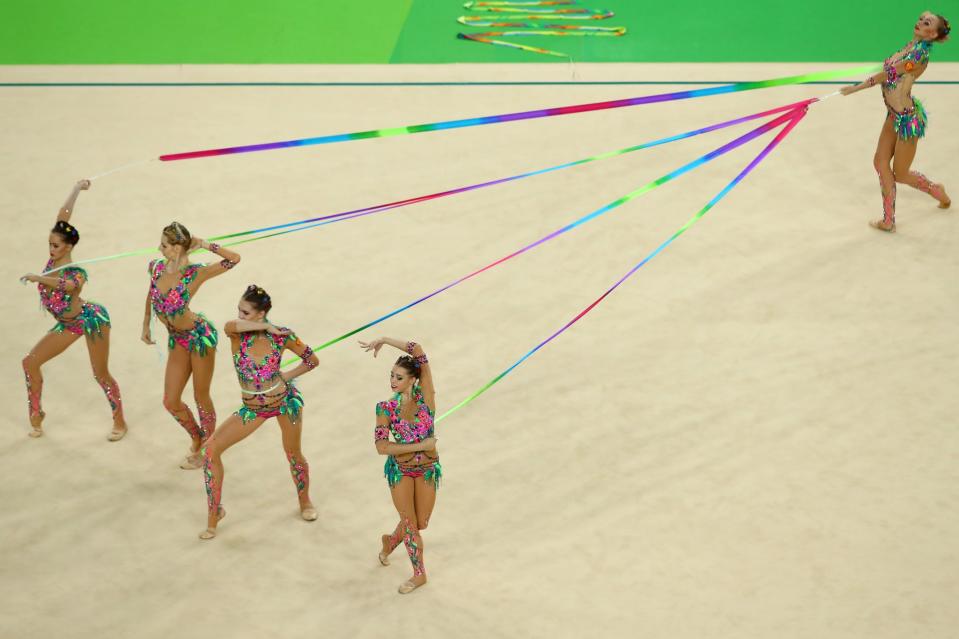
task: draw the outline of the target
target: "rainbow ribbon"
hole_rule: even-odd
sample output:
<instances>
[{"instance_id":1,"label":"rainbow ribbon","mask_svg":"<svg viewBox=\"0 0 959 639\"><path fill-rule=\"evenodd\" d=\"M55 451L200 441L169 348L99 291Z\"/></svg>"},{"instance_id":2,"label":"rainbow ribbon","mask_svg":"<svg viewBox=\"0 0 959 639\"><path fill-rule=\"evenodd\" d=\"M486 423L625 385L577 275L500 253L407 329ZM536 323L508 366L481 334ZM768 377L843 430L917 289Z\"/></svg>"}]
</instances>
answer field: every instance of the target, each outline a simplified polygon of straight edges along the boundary
<instances>
[{"instance_id":1,"label":"rainbow ribbon","mask_svg":"<svg viewBox=\"0 0 959 639\"><path fill-rule=\"evenodd\" d=\"M581 217L503 257L496 260L374 320L313 348L317 352L384 321L440 294L482 273L525 253L598 217L664 184L745 144L795 117L797 111L807 108L816 99L811 99L797 104L791 111L774 119L665 175L594 211ZM284 366L296 360L295 356L281 363Z\"/></svg>"},{"instance_id":2,"label":"rainbow ribbon","mask_svg":"<svg viewBox=\"0 0 959 639\"><path fill-rule=\"evenodd\" d=\"M491 45L508 47L530 52L565 58L570 58L568 54L543 48L500 40L492 39L496 37L533 36L569 36L592 37L616 37L624 35L626 31L625 27L584 27L560 25L541 25L549 30L544 30L534 23L490 23L496 26L527 27L520 31L490 31L478 33L458 33L457 38Z\"/></svg>"},{"instance_id":3,"label":"rainbow ribbon","mask_svg":"<svg viewBox=\"0 0 959 639\"><path fill-rule=\"evenodd\" d=\"M275 225L211 237L210 241L226 240L254 235L259 236L223 244L233 246L360 217L449 196L455 195L569 168L642 150L733 126L770 115L791 110L809 101L803 101L745 116L698 129L574 161L506 177L439 192L357 209ZM128 257L152 254L156 252L156 248L146 248L116 254L85 259L60 266L42 273L46 275L70 267Z\"/></svg>"},{"instance_id":4,"label":"rainbow ribbon","mask_svg":"<svg viewBox=\"0 0 959 639\"><path fill-rule=\"evenodd\" d=\"M541 1L537 2L468 2L464 4L464 8L471 11L497 13L509 13L528 14L519 17L526 18L538 18L545 15L555 19L602 19L613 16L613 12L605 9L594 9L582 7L576 1ZM551 8L560 6L570 7L572 8ZM548 8L534 8L536 7L550 7Z\"/></svg>"},{"instance_id":5,"label":"rainbow ribbon","mask_svg":"<svg viewBox=\"0 0 959 639\"><path fill-rule=\"evenodd\" d=\"M759 81L737 83L669 93L657 94L610 101L590 103L511 113L367 131L329 135L309 138L161 155L158 159L162 161L175 161L233 154L256 152L285 148L316 145L395 136L558 116L710 96L823 80L871 72L880 69L877 64L837 70L826 71Z\"/></svg>"},{"instance_id":6,"label":"rainbow ribbon","mask_svg":"<svg viewBox=\"0 0 959 639\"><path fill-rule=\"evenodd\" d=\"M491 0L489 1L478 1L480 2L470 1L465 3L463 8L470 9L477 6L491 7L504 6L572 6L578 4L578 0L533 0L522 2L516 2L509 0Z\"/></svg>"},{"instance_id":7,"label":"rainbow ribbon","mask_svg":"<svg viewBox=\"0 0 959 639\"><path fill-rule=\"evenodd\" d=\"M467 2L463 8L480 12L519 14L526 15L509 15L510 23L484 16L461 16L456 21L466 26L507 28L512 30L487 31L478 33L458 33L456 38L465 40L570 59L567 53L492 38L538 36L561 37L619 37L626 33L626 27L597 27L578 25L560 25L531 22L545 18L552 20L601 20L613 17L614 13L608 10L583 8L573 1L542 1L538 2ZM539 9L530 7L551 7ZM564 6L574 8L554 8Z\"/></svg>"},{"instance_id":8,"label":"rainbow ribbon","mask_svg":"<svg viewBox=\"0 0 959 639\"><path fill-rule=\"evenodd\" d=\"M792 130L806 114L806 108L801 108L777 120L788 119L788 123L762 151L723 189L671 236L650 253L618 280L612 286L564 325L475 392L439 416L435 421L439 422L476 399L550 342L568 329L587 314L642 267L656 256L700 219L749 174Z\"/></svg>"}]
</instances>

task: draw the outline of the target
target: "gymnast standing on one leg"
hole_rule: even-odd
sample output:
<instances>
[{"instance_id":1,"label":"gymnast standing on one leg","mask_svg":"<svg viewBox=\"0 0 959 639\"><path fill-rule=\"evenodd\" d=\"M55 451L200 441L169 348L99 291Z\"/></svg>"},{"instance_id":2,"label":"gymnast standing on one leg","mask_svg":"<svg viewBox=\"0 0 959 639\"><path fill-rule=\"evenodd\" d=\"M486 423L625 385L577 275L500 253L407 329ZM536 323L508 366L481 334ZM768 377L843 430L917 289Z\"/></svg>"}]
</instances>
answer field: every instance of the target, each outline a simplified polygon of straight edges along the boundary
<instances>
[{"instance_id":1,"label":"gymnast standing on one leg","mask_svg":"<svg viewBox=\"0 0 959 639\"><path fill-rule=\"evenodd\" d=\"M113 427L108 437L109 441L118 441L127 433L127 426L124 419L119 386L108 370L110 323L109 314L102 305L81 300L80 291L89 278L85 270L76 266L60 267L72 263L72 250L79 240L79 232L69 221L80 191L90 189L90 180L79 180L59 212L56 222L49 235L49 259L43 271L55 270L49 275L26 274L20 281L37 283L42 304L58 322L34 347L22 362L26 380L31 437L43 436L42 424L45 414L40 406L43 381L41 366L64 351L81 337L85 337L94 377L106 395L113 417Z\"/></svg>"},{"instance_id":2,"label":"gymnast standing on one leg","mask_svg":"<svg viewBox=\"0 0 959 639\"><path fill-rule=\"evenodd\" d=\"M238 319L226 323L225 331L231 341L234 362L243 398L243 406L221 424L202 450L205 463L204 476L208 502L208 522L206 530L199 534L201 539L215 538L217 523L226 515L220 503L224 472L221 456L226 450L251 434L271 417L276 417L282 436L282 442L298 497L301 516L305 521L315 521L318 515L309 497L309 465L301 450L301 437L303 425L303 398L292 382L295 378L314 369L319 361L313 350L296 337L290 329L275 326L266 318L273 304L265 290L255 285L249 285L238 303ZM283 350L290 350L302 360L297 367L287 372L280 371Z\"/></svg>"},{"instance_id":3,"label":"gymnast standing on one leg","mask_svg":"<svg viewBox=\"0 0 959 639\"><path fill-rule=\"evenodd\" d=\"M190 452L179 466L184 469L201 468L203 461L199 452L203 442L213 433L216 423L216 414L210 394L218 338L216 328L201 314L192 312L188 305L203 283L232 269L241 259L239 254L192 236L182 224L174 222L163 229L159 248L165 260L152 260L149 265L150 285L147 292L142 335L141 339L148 344L153 344L150 325L151 309L169 331L167 364L165 373L163 405L191 438ZM189 253L201 247L224 258L219 262L208 265L189 263ZM192 374L193 388L200 420L198 424L191 410L181 399L182 393Z\"/></svg>"},{"instance_id":4,"label":"gymnast standing on one leg","mask_svg":"<svg viewBox=\"0 0 959 639\"><path fill-rule=\"evenodd\" d=\"M374 436L377 453L388 456L384 469L394 505L399 515L399 521L393 533L381 537L382 547L378 560L385 566L389 564L388 556L400 543L404 543L413 568L413 576L398 587L399 593L406 594L425 584L427 580L423 556L423 541L421 531L427 528L435 504L436 494L442 475L434 433L435 391L431 369L423 348L415 342L403 342L385 337L359 345L367 351L372 350L375 357L383 345L389 345L407 353L396 361L390 372L391 399L377 403ZM388 441L391 434L396 443Z\"/></svg>"},{"instance_id":5,"label":"gymnast standing on one leg","mask_svg":"<svg viewBox=\"0 0 959 639\"><path fill-rule=\"evenodd\" d=\"M884 62L883 71L856 85L844 87L840 93L847 95L880 84L887 112L881 131L874 160L874 166L879 176L883 205L883 219L869 224L880 231L895 232L896 183L903 183L929 194L937 200L940 208L947 208L952 204L942 184L933 184L924 174L909 170L917 151L918 139L924 136L927 123L927 115L922 103L910 93L913 83L926 71L933 43L947 41L950 30L949 22L943 16L924 12L913 27L913 39Z\"/></svg>"}]
</instances>

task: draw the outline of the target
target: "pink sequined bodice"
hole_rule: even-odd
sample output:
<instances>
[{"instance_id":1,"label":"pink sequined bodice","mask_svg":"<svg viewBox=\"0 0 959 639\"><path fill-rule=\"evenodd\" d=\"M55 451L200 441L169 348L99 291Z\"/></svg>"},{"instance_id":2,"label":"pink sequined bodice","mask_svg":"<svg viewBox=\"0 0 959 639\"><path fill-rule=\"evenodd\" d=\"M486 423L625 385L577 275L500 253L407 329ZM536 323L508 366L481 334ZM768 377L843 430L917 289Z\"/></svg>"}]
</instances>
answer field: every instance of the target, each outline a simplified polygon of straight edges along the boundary
<instances>
[{"instance_id":1,"label":"pink sequined bodice","mask_svg":"<svg viewBox=\"0 0 959 639\"><path fill-rule=\"evenodd\" d=\"M187 309L190 299L189 285L195 278L202 265L198 264L191 264L186 268L177 284L164 293L161 293L157 285L158 280L166 270L166 261L155 260L150 263L151 283L150 297L153 310L158 317L172 318L183 314Z\"/></svg>"},{"instance_id":2,"label":"pink sequined bodice","mask_svg":"<svg viewBox=\"0 0 959 639\"><path fill-rule=\"evenodd\" d=\"M62 270L59 276L60 284L55 287L48 287L42 284L38 284L38 289L42 306L57 319L62 319L62 315L70 308L73 301L73 295L67 292L64 285L68 281L73 283L78 289L87 278L87 274L84 269L77 267L69 267ZM53 260L49 259L42 272L47 272L53 265Z\"/></svg>"},{"instance_id":3,"label":"pink sequined bodice","mask_svg":"<svg viewBox=\"0 0 959 639\"><path fill-rule=\"evenodd\" d=\"M281 354L287 337L266 333L271 342L272 350L259 362L249 355L249 350L257 334L252 332L247 332L242 335L238 351L234 355L234 365L241 382L253 385L256 390L262 390L263 386L278 378L280 373Z\"/></svg>"},{"instance_id":4,"label":"pink sequined bodice","mask_svg":"<svg viewBox=\"0 0 959 639\"><path fill-rule=\"evenodd\" d=\"M418 387L414 393L414 398L417 404L417 409L412 422L400 418L400 408L399 393L390 400L380 402L378 406L379 412L387 414L389 421L389 429L397 443L407 444L416 443L433 436L433 414Z\"/></svg>"}]
</instances>

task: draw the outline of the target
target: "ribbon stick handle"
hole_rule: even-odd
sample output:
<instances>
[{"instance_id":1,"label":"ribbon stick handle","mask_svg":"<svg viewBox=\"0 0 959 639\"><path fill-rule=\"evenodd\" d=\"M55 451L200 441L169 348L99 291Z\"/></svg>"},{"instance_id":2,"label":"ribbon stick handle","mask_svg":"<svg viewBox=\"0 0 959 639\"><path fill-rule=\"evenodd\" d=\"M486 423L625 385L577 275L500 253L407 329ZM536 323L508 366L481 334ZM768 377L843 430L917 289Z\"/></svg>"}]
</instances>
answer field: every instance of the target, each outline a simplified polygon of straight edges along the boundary
<instances>
[{"instance_id":1,"label":"ribbon stick handle","mask_svg":"<svg viewBox=\"0 0 959 639\"><path fill-rule=\"evenodd\" d=\"M826 95L817 99L818 103L826 100L830 98L841 94L841 91L836 91L834 92Z\"/></svg>"}]
</instances>

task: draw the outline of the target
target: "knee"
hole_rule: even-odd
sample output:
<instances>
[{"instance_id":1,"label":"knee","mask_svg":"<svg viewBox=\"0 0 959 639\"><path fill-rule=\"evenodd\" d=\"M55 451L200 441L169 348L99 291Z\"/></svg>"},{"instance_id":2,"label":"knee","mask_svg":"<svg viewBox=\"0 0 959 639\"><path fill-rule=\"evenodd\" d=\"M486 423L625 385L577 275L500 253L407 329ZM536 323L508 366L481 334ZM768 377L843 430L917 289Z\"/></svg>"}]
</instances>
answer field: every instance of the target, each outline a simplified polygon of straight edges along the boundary
<instances>
[{"instance_id":1,"label":"knee","mask_svg":"<svg viewBox=\"0 0 959 639\"><path fill-rule=\"evenodd\" d=\"M416 516L414 515L401 514L401 518L406 529L410 534L415 534L419 532L420 528L418 525L418 521Z\"/></svg>"},{"instance_id":2,"label":"knee","mask_svg":"<svg viewBox=\"0 0 959 639\"><path fill-rule=\"evenodd\" d=\"M183 402L177 397L172 397L164 396L163 401L163 405L166 410L171 413L176 413L182 410L183 406Z\"/></svg>"},{"instance_id":3,"label":"knee","mask_svg":"<svg viewBox=\"0 0 959 639\"><path fill-rule=\"evenodd\" d=\"M427 529L429 523L429 519L427 518L423 518L425 519L421 519L417 520L418 528L421 531Z\"/></svg>"},{"instance_id":4,"label":"knee","mask_svg":"<svg viewBox=\"0 0 959 639\"><path fill-rule=\"evenodd\" d=\"M910 176L908 172L894 172L893 174L894 178L897 183L910 183Z\"/></svg>"},{"instance_id":5,"label":"knee","mask_svg":"<svg viewBox=\"0 0 959 639\"><path fill-rule=\"evenodd\" d=\"M889 158L884 157L879 155L875 155L873 161L873 165L876 171L880 173L883 169L890 170Z\"/></svg>"},{"instance_id":6,"label":"knee","mask_svg":"<svg viewBox=\"0 0 959 639\"><path fill-rule=\"evenodd\" d=\"M32 352L22 359L22 367L25 372L35 372L39 370L39 366L37 364L37 360L36 356Z\"/></svg>"},{"instance_id":7,"label":"knee","mask_svg":"<svg viewBox=\"0 0 959 639\"><path fill-rule=\"evenodd\" d=\"M206 441L201 450L201 453L205 459L211 462L219 463L221 459L221 454L222 452L216 442L212 437Z\"/></svg>"},{"instance_id":8,"label":"knee","mask_svg":"<svg viewBox=\"0 0 959 639\"><path fill-rule=\"evenodd\" d=\"M194 388L194 399L198 407L205 405L212 405L212 401L209 389L198 389Z\"/></svg>"}]
</instances>

